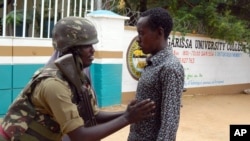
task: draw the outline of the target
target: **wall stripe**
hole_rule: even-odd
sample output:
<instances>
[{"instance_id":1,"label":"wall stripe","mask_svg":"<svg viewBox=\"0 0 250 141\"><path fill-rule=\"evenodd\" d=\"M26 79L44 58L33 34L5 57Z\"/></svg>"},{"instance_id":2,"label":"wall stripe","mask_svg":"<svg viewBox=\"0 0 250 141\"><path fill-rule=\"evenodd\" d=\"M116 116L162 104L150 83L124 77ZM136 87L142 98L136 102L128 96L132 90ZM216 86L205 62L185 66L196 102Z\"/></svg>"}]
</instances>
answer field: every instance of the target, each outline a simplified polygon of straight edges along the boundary
<instances>
[{"instance_id":1,"label":"wall stripe","mask_svg":"<svg viewBox=\"0 0 250 141\"><path fill-rule=\"evenodd\" d=\"M53 47L41 47L37 46L33 47L33 46L28 47L20 46L14 46L13 48L10 46L0 46L0 56L35 56L51 56L53 52ZM94 57L99 59L108 58L114 59L117 58L123 58L123 52L121 51L97 51L96 49L94 56Z\"/></svg>"},{"instance_id":2,"label":"wall stripe","mask_svg":"<svg viewBox=\"0 0 250 141\"><path fill-rule=\"evenodd\" d=\"M105 59L101 58L103 59L99 59L95 58L93 62L93 63L100 64L122 64L123 62L123 58L118 59L114 59L112 58L113 59L108 58L110 59L103 58Z\"/></svg>"},{"instance_id":3,"label":"wall stripe","mask_svg":"<svg viewBox=\"0 0 250 141\"><path fill-rule=\"evenodd\" d=\"M35 64L33 63L38 64L43 64L47 63L50 58L50 56L30 56L26 57L28 56L23 57L17 56L19 57L14 56L16 57L13 57L13 64Z\"/></svg>"},{"instance_id":4,"label":"wall stripe","mask_svg":"<svg viewBox=\"0 0 250 141\"><path fill-rule=\"evenodd\" d=\"M121 90L122 64L92 64L90 68L91 70L91 75L93 82L94 83L92 83L95 89L95 91L97 95L98 100L98 104L101 108L102 107L113 105L116 105L121 103Z\"/></svg>"},{"instance_id":5,"label":"wall stripe","mask_svg":"<svg viewBox=\"0 0 250 141\"><path fill-rule=\"evenodd\" d=\"M0 67L0 81L1 79L0 84L0 90L3 89L11 89L12 85L12 76L13 78L12 73L12 65L5 65L1 64ZM1 96L1 92L0 94Z\"/></svg>"},{"instance_id":6,"label":"wall stripe","mask_svg":"<svg viewBox=\"0 0 250 141\"><path fill-rule=\"evenodd\" d=\"M48 48L50 47L27 47L15 46L13 49L13 56L48 56L48 55L50 56L53 52L54 49L52 47Z\"/></svg>"},{"instance_id":7,"label":"wall stripe","mask_svg":"<svg viewBox=\"0 0 250 141\"><path fill-rule=\"evenodd\" d=\"M12 48L11 47L1 46L0 47L0 56L12 56Z\"/></svg>"},{"instance_id":8,"label":"wall stripe","mask_svg":"<svg viewBox=\"0 0 250 141\"><path fill-rule=\"evenodd\" d=\"M11 89L5 89L7 90L3 89L5 90L0 89L0 104L1 102L0 110L0 117L2 117L1 115L4 115L7 111L8 108L12 101L11 102L12 97L11 93L12 95L12 93Z\"/></svg>"},{"instance_id":9,"label":"wall stripe","mask_svg":"<svg viewBox=\"0 0 250 141\"><path fill-rule=\"evenodd\" d=\"M96 59L97 58L123 58L123 52L121 51L96 51L94 55Z\"/></svg>"},{"instance_id":10,"label":"wall stripe","mask_svg":"<svg viewBox=\"0 0 250 141\"><path fill-rule=\"evenodd\" d=\"M0 56L0 65L3 64L12 64L13 60L12 62L12 56Z\"/></svg>"},{"instance_id":11,"label":"wall stripe","mask_svg":"<svg viewBox=\"0 0 250 141\"><path fill-rule=\"evenodd\" d=\"M13 65L13 75L12 73L13 79L13 85L12 87L16 89L17 88L23 88L28 82L32 77L35 72L35 71L44 66L43 64L20 64L16 65Z\"/></svg>"},{"instance_id":12,"label":"wall stripe","mask_svg":"<svg viewBox=\"0 0 250 141\"><path fill-rule=\"evenodd\" d=\"M36 70L44 65L42 64L36 64L32 63L34 64L22 64L14 65L10 64L6 65L1 64L0 67L0 81L1 79L0 83L0 116L5 114L10 104L16 97L20 92L27 84L27 83L31 78Z\"/></svg>"}]
</instances>

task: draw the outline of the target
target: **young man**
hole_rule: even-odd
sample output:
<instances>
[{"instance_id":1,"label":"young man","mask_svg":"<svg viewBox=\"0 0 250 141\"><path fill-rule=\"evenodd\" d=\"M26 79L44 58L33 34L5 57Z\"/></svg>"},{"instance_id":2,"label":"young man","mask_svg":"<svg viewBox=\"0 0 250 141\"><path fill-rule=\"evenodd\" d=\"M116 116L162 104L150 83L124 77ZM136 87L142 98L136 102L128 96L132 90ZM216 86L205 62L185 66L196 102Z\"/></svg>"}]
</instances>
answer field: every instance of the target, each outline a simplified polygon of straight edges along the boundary
<instances>
[{"instance_id":1,"label":"young man","mask_svg":"<svg viewBox=\"0 0 250 141\"><path fill-rule=\"evenodd\" d=\"M137 41L143 53L152 55L147 59L147 65L142 72L141 76L139 80L137 88L136 99L140 100L144 100L150 98L156 103L156 107L155 114L152 118L132 124L130 127L130 132L128 137L128 141L175 141L177 131L179 122L180 115L181 97L183 89L184 83L184 71L183 67L176 56L173 53L172 48L168 46L167 39L172 29L173 25L172 19L167 10L160 8L153 8L142 13L137 23L138 39Z\"/></svg>"},{"instance_id":2,"label":"young man","mask_svg":"<svg viewBox=\"0 0 250 141\"><path fill-rule=\"evenodd\" d=\"M66 17L57 22L57 23L54 27L52 35L53 46L56 51L44 68L34 75L31 81L16 100L11 106L3 120L0 126L0 141L18 140L19 141L58 141L62 140L62 136L67 134L72 141L96 141L101 139L128 125L128 124L151 117L154 114L149 114L155 107L154 102L148 99L138 102L134 100L128 106L127 110L124 112L113 113L101 111L97 108L95 98L88 79L82 70L85 68L90 66L94 58L94 51L93 44L98 43L97 32L93 24L88 19L77 17ZM72 82L70 78L74 78Z\"/></svg>"}]
</instances>

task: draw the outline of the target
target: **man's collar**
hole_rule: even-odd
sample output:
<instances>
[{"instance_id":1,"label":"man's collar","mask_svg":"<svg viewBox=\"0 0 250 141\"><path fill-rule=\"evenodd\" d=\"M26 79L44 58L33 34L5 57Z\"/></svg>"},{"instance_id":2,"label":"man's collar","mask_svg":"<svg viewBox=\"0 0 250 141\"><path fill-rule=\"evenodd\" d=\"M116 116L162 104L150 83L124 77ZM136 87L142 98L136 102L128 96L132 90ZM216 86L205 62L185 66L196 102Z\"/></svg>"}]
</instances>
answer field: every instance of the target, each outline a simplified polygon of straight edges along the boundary
<instances>
[{"instance_id":1,"label":"man's collar","mask_svg":"<svg viewBox=\"0 0 250 141\"><path fill-rule=\"evenodd\" d=\"M162 61L165 57L170 55L170 53L171 55L173 51L172 48L166 47L165 48L161 50L154 55L151 55L146 58L147 67L148 66L153 65L157 64L157 63Z\"/></svg>"}]
</instances>

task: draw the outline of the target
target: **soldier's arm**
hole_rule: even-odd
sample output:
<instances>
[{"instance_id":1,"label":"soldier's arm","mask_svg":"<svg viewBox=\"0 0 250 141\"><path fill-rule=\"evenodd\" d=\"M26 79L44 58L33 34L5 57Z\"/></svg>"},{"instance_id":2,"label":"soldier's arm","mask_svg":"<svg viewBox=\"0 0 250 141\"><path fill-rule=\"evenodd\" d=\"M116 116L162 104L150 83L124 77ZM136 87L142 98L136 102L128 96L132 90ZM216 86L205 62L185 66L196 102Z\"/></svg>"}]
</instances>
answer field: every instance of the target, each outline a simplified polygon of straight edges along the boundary
<instances>
[{"instance_id":1,"label":"soldier's arm","mask_svg":"<svg viewBox=\"0 0 250 141\"><path fill-rule=\"evenodd\" d=\"M116 118L122 115L123 113L124 115L124 111L113 112L99 111L97 115L96 116L97 123L100 123L98 124L102 123L107 122Z\"/></svg>"},{"instance_id":2,"label":"soldier's arm","mask_svg":"<svg viewBox=\"0 0 250 141\"><path fill-rule=\"evenodd\" d=\"M113 133L126 126L130 124L144 119L153 116L152 114L147 114L155 108L155 103L149 100L145 100L140 102L136 103L136 101L132 101L128 106L127 110L120 116L110 121L105 123L90 127L84 127L82 126L68 133L68 137L69 136L71 140L78 141L92 141L99 140Z\"/></svg>"}]
</instances>

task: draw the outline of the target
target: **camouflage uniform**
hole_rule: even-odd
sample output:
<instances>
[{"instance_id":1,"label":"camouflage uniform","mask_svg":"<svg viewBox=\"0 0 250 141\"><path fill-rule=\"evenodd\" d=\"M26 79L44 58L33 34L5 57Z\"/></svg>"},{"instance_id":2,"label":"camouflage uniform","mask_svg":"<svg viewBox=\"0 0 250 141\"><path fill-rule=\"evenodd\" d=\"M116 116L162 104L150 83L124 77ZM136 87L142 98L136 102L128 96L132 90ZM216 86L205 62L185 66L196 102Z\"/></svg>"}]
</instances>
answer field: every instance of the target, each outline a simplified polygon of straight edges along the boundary
<instances>
[{"instance_id":1,"label":"camouflage uniform","mask_svg":"<svg viewBox=\"0 0 250 141\"><path fill-rule=\"evenodd\" d=\"M10 140L15 141L60 141L63 135L79 127L84 125L84 120L80 117L76 101L71 85L64 79L64 76L52 62L36 73L35 74L32 79L13 103L10 107L0 126L3 130L3 132L9 139L5 139L0 133L0 141ZM60 20L55 26L53 32L53 46L62 55L70 50L70 48L78 45L93 44L98 42L97 38L97 34L95 29L91 22L83 18L72 17L68 17ZM84 84L88 90L88 94L91 98L91 105L95 115L99 110L97 107L94 95L87 77L83 73L79 76L82 80L86 80ZM79 57L75 56L79 67L81 63ZM84 69L80 67L77 69L81 70Z\"/></svg>"}]
</instances>

